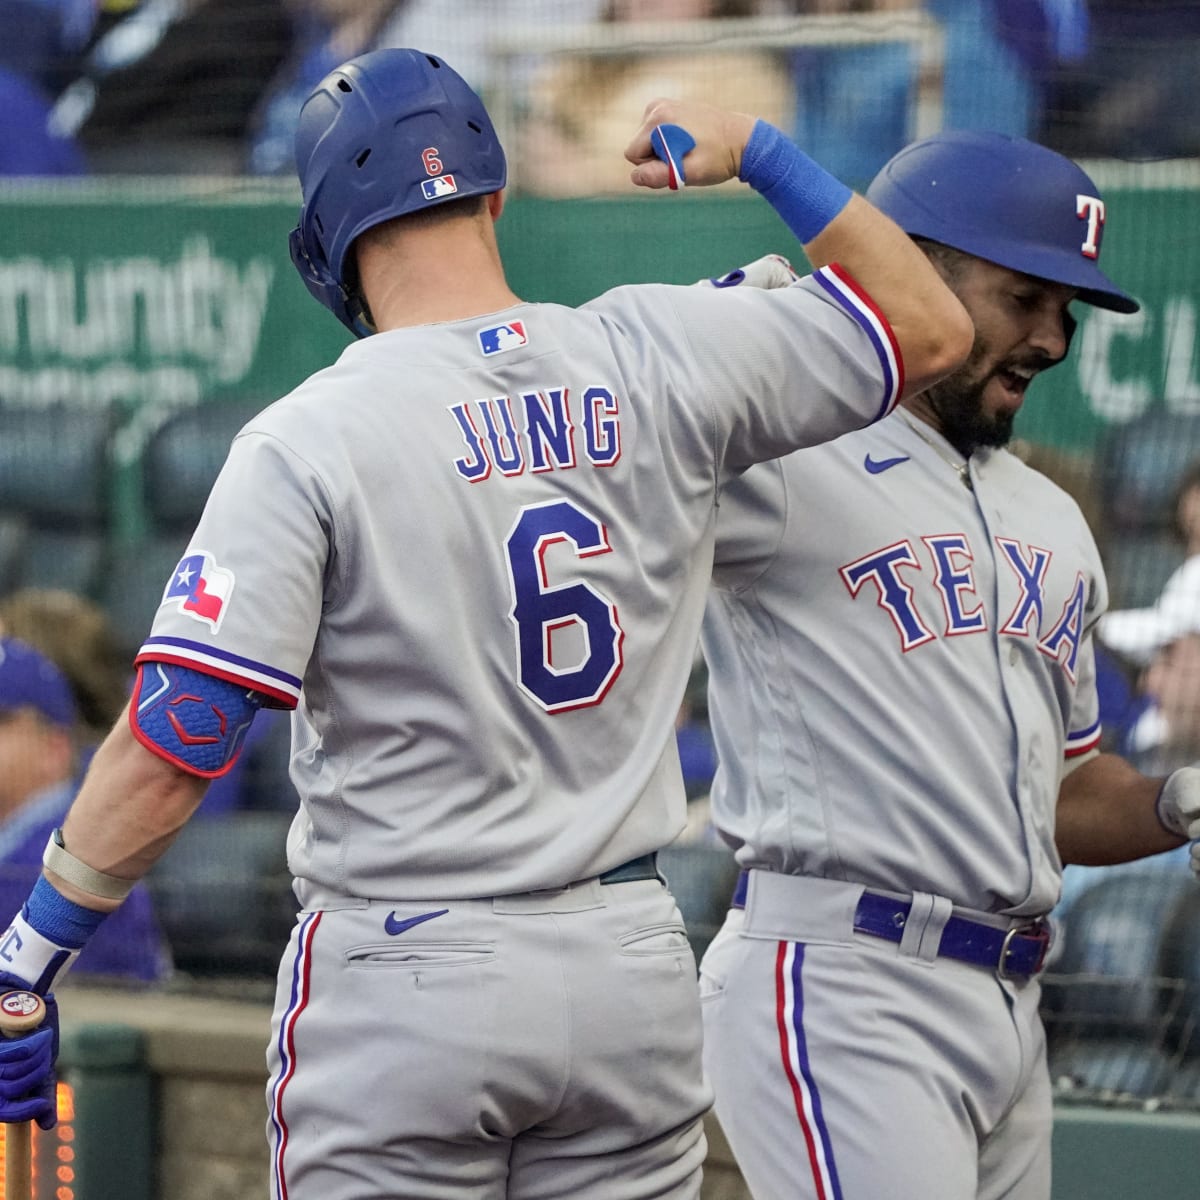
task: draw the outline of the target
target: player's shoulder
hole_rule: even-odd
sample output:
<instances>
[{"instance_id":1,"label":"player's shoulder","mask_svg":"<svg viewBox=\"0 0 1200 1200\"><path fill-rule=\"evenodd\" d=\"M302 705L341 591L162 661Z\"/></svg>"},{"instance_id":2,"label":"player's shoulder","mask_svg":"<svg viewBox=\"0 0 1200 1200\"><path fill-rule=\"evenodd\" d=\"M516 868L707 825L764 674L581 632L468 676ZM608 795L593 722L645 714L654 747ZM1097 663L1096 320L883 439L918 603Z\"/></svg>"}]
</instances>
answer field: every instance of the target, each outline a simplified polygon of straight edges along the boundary
<instances>
[{"instance_id":1,"label":"player's shoulder","mask_svg":"<svg viewBox=\"0 0 1200 1200\"><path fill-rule=\"evenodd\" d=\"M1034 510L1046 516L1054 515L1065 521L1076 522L1086 527L1088 523L1081 501L1062 469L1055 469L1035 456L1022 451L1018 452L1007 448L991 451L988 467L1003 479L1007 493L1018 497L1027 510Z\"/></svg>"},{"instance_id":2,"label":"player's shoulder","mask_svg":"<svg viewBox=\"0 0 1200 1200\"><path fill-rule=\"evenodd\" d=\"M1013 448L996 449L991 452L991 460L994 466L1025 489L1041 498L1057 498L1062 502L1075 504L1071 493L1055 471L1035 453L1025 449L1018 444Z\"/></svg>"},{"instance_id":3,"label":"player's shoulder","mask_svg":"<svg viewBox=\"0 0 1200 1200\"><path fill-rule=\"evenodd\" d=\"M239 432L239 436L254 434L266 435L286 443L321 444L344 422L355 406L356 398L364 395L363 362L348 353L356 347L355 342L335 362L313 373L288 392L251 417Z\"/></svg>"},{"instance_id":4,"label":"player's shoulder","mask_svg":"<svg viewBox=\"0 0 1200 1200\"><path fill-rule=\"evenodd\" d=\"M675 294L687 290L677 285L658 283L637 283L620 285L609 289L578 307L579 312L607 317L624 314L644 316L661 319L663 315L674 311Z\"/></svg>"},{"instance_id":5,"label":"player's shoulder","mask_svg":"<svg viewBox=\"0 0 1200 1200\"><path fill-rule=\"evenodd\" d=\"M579 311L599 318L610 337L635 343L647 354L655 347L668 347L676 344L703 345L733 341L762 326L762 319L773 302L772 292L758 287L724 288L667 283L636 283L614 287L579 307Z\"/></svg>"}]
</instances>

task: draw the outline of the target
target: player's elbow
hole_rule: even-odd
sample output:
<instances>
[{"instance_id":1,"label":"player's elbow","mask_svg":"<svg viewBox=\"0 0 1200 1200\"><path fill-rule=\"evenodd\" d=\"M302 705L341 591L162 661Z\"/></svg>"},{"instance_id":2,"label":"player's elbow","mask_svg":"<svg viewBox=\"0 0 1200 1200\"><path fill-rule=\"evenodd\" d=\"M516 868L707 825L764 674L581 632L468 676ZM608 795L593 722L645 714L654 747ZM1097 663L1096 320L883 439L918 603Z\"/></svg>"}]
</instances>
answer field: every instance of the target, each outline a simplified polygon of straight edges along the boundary
<instances>
[{"instance_id":1,"label":"player's elbow","mask_svg":"<svg viewBox=\"0 0 1200 1200\"><path fill-rule=\"evenodd\" d=\"M974 325L967 311L953 293L946 289L943 296L931 300L909 329L902 334L895 330L901 345L906 369L906 395L917 394L961 367L970 355L975 336Z\"/></svg>"}]
</instances>

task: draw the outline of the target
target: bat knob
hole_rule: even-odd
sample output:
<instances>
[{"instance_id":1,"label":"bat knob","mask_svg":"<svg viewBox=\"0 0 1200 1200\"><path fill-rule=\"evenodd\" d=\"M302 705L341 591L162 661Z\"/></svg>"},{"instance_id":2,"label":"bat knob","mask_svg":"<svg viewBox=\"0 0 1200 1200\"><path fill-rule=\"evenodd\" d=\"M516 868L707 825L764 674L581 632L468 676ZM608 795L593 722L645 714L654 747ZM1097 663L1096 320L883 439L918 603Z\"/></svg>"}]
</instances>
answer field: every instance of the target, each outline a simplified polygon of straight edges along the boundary
<instances>
[{"instance_id":1,"label":"bat knob","mask_svg":"<svg viewBox=\"0 0 1200 1200\"><path fill-rule=\"evenodd\" d=\"M19 1036L38 1028L46 1017L46 1005L41 996L31 990L13 990L0 995L0 1033L8 1037Z\"/></svg>"}]
</instances>

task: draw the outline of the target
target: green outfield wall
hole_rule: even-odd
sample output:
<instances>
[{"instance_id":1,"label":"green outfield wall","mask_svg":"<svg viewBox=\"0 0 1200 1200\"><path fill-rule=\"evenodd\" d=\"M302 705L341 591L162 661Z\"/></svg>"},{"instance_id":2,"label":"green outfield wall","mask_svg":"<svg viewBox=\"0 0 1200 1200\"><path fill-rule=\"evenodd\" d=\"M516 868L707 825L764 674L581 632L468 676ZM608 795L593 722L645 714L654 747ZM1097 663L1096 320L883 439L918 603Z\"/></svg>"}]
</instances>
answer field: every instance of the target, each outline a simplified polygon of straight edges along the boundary
<instances>
[{"instance_id":1,"label":"green outfield wall","mask_svg":"<svg viewBox=\"0 0 1200 1200\"><path fill-rule=\"evenodd\" d=\"M173 409L228 396L274 399L338 354L348 335L308 297L288 259L287 236L299 207L292 185L238 180L111 180L68 183L9 183L0 188L0 404L115 403L126 418L117 449L120 462L134 463L148 433ZM1102 432L1156 408L1200 415L1200 354L1197 334L1200 288L1200 164L1169 163L1091 167L1107 197L1104 268L1144 302L1143 312L1126 317L1080 306L1077 350L1068 366L1034 385L1018 432L1046 446L1087 452ZM552 200L512 196L498 228L514 289L527 299L578 303L617 283L653 280L689 283L775 250L804 263L799 246L767 205L749 194L655 193L616 199ZM437 278L411 280L413 288L438 288Z\"/></svg>"}]
</instances>

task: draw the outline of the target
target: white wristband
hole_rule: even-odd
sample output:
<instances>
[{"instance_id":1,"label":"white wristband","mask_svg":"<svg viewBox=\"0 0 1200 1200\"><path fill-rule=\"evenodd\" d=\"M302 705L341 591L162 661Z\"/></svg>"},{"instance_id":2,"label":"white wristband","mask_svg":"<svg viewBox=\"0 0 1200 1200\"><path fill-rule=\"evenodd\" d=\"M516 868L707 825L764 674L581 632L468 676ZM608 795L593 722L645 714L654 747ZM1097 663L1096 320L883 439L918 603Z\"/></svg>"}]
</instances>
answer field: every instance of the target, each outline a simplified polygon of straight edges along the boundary
<instances>
[{"instance_id":1,"label":"white wristband","mask_svg":"<svg viewBox=\"0 0 1200 1200\"><path fill-rule=\"evenodd\" d=\"M47 843L43 857L43 866L85 893L104 899L123 901L133 889L135 882L100 872L78 859L67 850L63 841L61 828L56 828Z\"/></svg>"}]
</instances>

